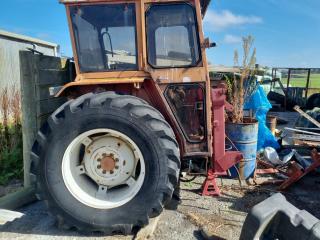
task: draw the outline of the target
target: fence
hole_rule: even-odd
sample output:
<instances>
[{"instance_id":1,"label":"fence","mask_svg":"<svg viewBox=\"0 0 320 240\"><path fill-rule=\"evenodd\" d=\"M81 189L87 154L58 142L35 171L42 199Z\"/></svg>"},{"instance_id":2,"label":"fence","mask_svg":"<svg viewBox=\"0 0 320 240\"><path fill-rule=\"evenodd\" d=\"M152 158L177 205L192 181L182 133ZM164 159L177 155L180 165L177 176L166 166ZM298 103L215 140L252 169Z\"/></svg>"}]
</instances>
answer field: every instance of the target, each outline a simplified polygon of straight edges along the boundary
<instances>
[{"instance_id":1,"label":"fence","mask_svg":"<svg viewBox=\"0 0 320 240\"><path fill-rule=\"evenodd\" d=\"M320 68L272 68L272 79L279 78L284 88L285 96L285 106L288 99L295 99L296 103L302 106L306 103L307 99L312 95L320 92Z\"/></svg>"},{"instance_id":2,"label":"fence","mask_svg":"<svg viewBox=\"0 0 320 240\"><path fill-rule=\"evenodd\" d=\"M20 51L21 98L22 100L22 122L23 144L24 172L24 184L26 188L31 184L29 176L30 160L30 151L38 130L52 112L67 100L63 97L56 98L49 95L49 88L55 86L61 86L74 79L74 64L68 60L55 57L40 55L36 55L29 51Z\"/></svg>"}]
</instances>

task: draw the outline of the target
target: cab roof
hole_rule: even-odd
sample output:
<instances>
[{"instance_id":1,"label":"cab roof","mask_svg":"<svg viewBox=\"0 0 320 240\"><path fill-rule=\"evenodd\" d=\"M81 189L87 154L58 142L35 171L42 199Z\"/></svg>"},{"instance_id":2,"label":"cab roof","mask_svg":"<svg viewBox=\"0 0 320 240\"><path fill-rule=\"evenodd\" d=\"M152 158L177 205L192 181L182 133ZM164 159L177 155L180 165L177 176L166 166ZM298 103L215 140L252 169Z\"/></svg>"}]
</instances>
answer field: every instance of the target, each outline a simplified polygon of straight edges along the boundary
<instances>
[{"instance_id":1,"label":"cab roof","mask_svg":"<svg viewBox=\"0 0 320 240\"><path fill-rule=\"evenodd\" d=\"M211 0L200 0L202 15L204 17L208 8L209 4L210 4ZM60 0L60 3L66 4L71 3L75 3L92 2L98 2L95 0ZM103 2L103 0L100 1Z\"/></svg>"}]
</instances>

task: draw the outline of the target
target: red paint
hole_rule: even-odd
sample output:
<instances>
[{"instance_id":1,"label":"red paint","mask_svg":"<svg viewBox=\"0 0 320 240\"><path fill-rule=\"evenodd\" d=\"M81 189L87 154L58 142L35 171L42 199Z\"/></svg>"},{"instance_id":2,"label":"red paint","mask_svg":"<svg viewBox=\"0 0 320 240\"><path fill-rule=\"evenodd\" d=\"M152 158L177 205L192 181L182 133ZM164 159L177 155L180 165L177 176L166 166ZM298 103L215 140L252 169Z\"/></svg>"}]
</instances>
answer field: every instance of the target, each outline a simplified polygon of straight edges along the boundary
<instances>
[{"instance_id":1,"label":"red paint","mask_svg":"<svg viewBox=\"0 0 320 240\"><path fill-rule=\"evenodd\" d=\"M220 175L227 171L231 167L238 163L242 158L242 154L237 151L225 151L225 118L226 96L226 89L224 85L220 85L218 88L212 89L211 93L212 107L212 123L213 127L212 131L213 139L212 144L213 154L211 159L212 161L211 167L208 171L207 178L203 184L203 188L202 195L206 195L215 196L220 195L220 190L216 183L215 179ZM214 190L208 189L214 187ZM230 104L226 105L230 108Z\"/></svg>"},{"instance_id":2,"label":"red paint","mask_svg":"<svg viewBox=\"0 0 320 240\"><path fill-rule=\"evenodd\" d=\"M304 169L298 164L295 162L293 162L289 168L287 175L290 177L287 179L280 185L279 190L283 190L287 188L291 185L296 182L309 173L320 167L320 152L319 154L315 148L311 153L311 158L313 162L312 162L310 166L309 166Z\"/></svg>"},{"instance_id":3,"label":"red paint","mask_svg":"<svg viewBox=\"0 0 320 240\"><path fill-rule=\"evenodd\" d=\"M202 186L202 195L205 196L220 196L220 190L218 186L217 185L216 180L216 176L211 168L210 170L209 168L207 177Z\"/></svg>"},{"instance_id":4,"label":"red paint","mask_svg":"<svg viewBox=\"0 0 320 240\"><path fill-rule=\"evenodd\" d=\"M163 95L160 89L156 83L152 80L145 80L143 87L145 89L145 93L148 97L150 99L150 103L158 110L160 111L173 130L177 140L180 150L180 154L182 157L186 153L185 146L185 142L183 134L180 130L180 129L173 116L170 108L165 104L165 100Z\"/></svg>"}]
</instances>

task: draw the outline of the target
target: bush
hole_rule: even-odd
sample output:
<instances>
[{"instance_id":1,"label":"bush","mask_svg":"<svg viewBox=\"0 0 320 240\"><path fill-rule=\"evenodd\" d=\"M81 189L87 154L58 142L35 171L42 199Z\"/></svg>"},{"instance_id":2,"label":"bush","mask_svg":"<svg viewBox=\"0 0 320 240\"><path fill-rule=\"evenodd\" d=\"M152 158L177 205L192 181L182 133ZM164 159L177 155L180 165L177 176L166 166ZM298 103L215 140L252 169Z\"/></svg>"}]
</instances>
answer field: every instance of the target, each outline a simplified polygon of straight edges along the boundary
<instances>
[{"instance_id":1,"label":"bush","mask_svg":"<svg viewBox=\"0 0 320 240\"><path fill-rule=\"evenodd\" d=\"M21 121L21 110L20 92L13 87L9 88L0 89L0 185L4 185L12 180L17 179L22 179L23 175L23 149Z\"/></svg>"},{"instance_id":2,"label":"bush","mask_svg":"<svg viewBox=\"0 0 320 240\"><path fill-rule=\"evenodd\" d=\"M13 126L9 128L9 142L10 140L9 146L5 146L1 145L0 156L0 185L6 185L10 180L17 179L22 179L23 175L23 166L22 135L20 126Z\"/></svg>"}]
</instances>

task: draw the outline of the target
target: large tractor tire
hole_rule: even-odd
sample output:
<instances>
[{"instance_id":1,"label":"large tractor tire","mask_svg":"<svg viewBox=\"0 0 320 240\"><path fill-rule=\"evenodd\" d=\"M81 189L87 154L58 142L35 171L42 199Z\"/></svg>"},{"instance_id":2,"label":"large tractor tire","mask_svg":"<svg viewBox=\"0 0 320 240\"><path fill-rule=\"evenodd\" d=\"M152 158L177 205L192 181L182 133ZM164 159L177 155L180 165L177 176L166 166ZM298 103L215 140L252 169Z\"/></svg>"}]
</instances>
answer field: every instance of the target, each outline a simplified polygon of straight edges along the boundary
<instances>
[{"instance_id":1,"label":"large tractor tire","mask_svg":"<svg viewBox=\"0 0 320 240\"><path fill-rule=\"evenodd\" d=\"M38 197L46 202L50 212L57 217L59 226L65 228L76 227L79 231L88 232L96 231L111 234L115 233L130 234L135 227L141 227L148 224L149 217L154 217L160 214L164 206L171 198L179 177L180 159L178 146L173 132L170 126L159 112L142 100L134 96L118 95L113 92L105 92L97 94L90 93L68 102L55 111L40 130L32 149L31 175L36 178Z\"/></svg>"}]
</instances>

